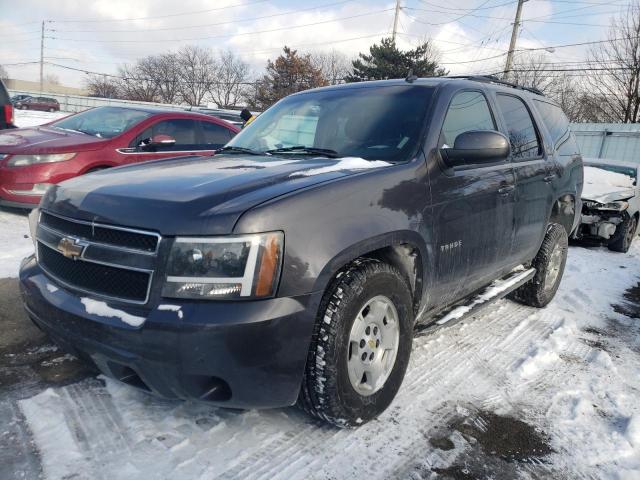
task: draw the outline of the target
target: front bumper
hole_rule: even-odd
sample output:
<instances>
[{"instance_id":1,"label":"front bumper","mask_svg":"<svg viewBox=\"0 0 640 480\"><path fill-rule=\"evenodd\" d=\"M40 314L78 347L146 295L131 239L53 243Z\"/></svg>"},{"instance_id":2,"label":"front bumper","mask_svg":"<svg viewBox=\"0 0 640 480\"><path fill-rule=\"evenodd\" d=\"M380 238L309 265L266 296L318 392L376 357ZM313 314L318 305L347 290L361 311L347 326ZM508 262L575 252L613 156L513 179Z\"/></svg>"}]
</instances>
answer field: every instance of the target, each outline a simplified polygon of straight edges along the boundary
<instances>
[{"instance_id":1,"label":"front bumper","mask_svg":"<svg viewBox=\"0 0 640 480\"><path fill-rule=\"evenodd\" d=\"M54 283L43 273L32 256L23 261L20 272L20 284L24 305L32 320L64 348L79 356L90 360L106 375L169 398L202 399L223 406L241 408L266 408L292 405L296 401L302 378L320 294L312 294L299 297L237 302L177 301L168 298L163 304L144 309L114 304L104 305L99 314L90 313L81 296ZM135 327L115 316L107 316L108 308L146 319L141 326Z\"/></svg>"}]
</instances>

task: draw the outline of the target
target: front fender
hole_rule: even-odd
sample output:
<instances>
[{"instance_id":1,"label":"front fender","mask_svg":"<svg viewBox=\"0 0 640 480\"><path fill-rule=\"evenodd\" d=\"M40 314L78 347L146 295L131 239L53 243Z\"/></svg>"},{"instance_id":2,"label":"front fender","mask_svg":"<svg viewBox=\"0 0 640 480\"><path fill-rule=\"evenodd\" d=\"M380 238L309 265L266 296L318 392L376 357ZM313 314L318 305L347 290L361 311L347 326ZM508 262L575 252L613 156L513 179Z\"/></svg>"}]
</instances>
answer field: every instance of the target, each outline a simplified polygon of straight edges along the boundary
<instances>
[{"instance_id":1,"label":"front fender","mask_svg":"<svg viewBox=\"0 0 640 480\"><path fill-rule=\"evenodd\" d=\"M361 255L386 246L409 243L419 249L424 263L429 258L430 224L426 224L425 215L430 202L425 161L421 158L408 163L364 171L282 196L255 207L243 214L234 228L234 233L251 233L278 230L285 231L285 254L278 296L290 296L323 291L331 278L342 266Z\"/></svg>"}]
</instances>

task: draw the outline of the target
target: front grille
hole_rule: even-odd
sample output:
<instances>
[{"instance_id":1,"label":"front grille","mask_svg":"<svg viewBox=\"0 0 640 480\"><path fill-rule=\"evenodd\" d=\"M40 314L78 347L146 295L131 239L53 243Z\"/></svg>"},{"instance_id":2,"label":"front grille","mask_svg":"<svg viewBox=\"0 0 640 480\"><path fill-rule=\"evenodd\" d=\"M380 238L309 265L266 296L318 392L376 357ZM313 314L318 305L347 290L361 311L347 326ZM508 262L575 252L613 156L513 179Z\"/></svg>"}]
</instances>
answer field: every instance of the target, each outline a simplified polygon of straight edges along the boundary
<instances>
[{"instance_id":1,"label":"front grille","mask_svg":"<svg viewBox=\"0 0 640 480\"><path fill-rule=\"evenodd\" d=\"M155 252L158 244L158 236L152 234L120 229L119 227L111 227L99 225L93 225L89 222L72 221L42 211L40 219L41 224L62 233L105 244L148 252Z\"/></svg>"},{"instance_id":2,"label":"front grille","mask_svg":"<svg viewBox=\"0 0 640 480\"><path fill-rule=\"evenodd\" d=\"M38 247L38 260L41 265L48 273L71 287L109 297L122 299L137 302L145 302L147 298L148 287L151 279L151 273L131 270L66 258L60 253L39 242Z\"/></svg>"}]
</instances>

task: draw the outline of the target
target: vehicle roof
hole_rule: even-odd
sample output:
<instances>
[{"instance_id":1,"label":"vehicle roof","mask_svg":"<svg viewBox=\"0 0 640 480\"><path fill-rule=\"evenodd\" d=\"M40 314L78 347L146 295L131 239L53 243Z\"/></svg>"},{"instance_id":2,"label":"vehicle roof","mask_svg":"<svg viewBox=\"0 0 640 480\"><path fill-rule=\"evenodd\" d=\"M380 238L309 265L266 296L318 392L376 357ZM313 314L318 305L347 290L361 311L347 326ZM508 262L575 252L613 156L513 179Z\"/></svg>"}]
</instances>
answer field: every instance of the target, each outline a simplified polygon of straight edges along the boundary
<instances>
[{"instance_id":1,"label":"vehicle roof","mask_svg":"<svg viewBox=\"0 0 640 480\"><path fill-rule=\"evenodd\" d=\"M375 87L394 86L406 86L415 85L429 87L435 87L444 85L450 83L455 83L472 88L477 88L480 83L490 88L513 93L514 91L520 94L544 100L549 102L554 103L538 91L499 80L498 78L483 76L468 76L460 77L452 76L450 77L429 77L417 78L411 81L404 79L399 79L379 80L348 83L317 88L300 92L295 95L304 94L310 92L337 89L345 89Z\"/></svg>"},{"instance_id":2,"label":"vehicle roof","mask_svg":"<svg viewBox=\"0 0 640 480\"><path fill-rule=\"evenodd\" d=\"M583 163L587 165L594 165L598 164L605 165L617 166L626 167L630 168L637 169L640 165L639 163L609 159L588 157L583 157Z\"/></svg>"},{"instance_id":3,"label":"vehicle roof","mask_svg":"<svg viewBox=\"0 0 640 480\"><path fill-rule=\"evenodd\" d=\"M211 121L212 119L216 120L217 118L210 115L204 114L197 111L180 110L167 108L158 107L134 106L112 105L96 107L97 108L115 108L139 111L155 115L167 115L190 116Z\"/></svg>"}]
</instances>

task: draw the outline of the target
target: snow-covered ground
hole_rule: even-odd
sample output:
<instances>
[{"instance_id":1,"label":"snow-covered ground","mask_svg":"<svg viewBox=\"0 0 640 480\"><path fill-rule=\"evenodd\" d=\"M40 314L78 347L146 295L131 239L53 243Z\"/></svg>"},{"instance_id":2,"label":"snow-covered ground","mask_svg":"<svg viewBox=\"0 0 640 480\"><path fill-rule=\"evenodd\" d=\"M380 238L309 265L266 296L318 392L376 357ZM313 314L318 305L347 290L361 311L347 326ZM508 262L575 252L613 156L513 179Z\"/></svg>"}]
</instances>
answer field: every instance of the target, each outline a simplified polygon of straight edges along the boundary
<instances>
[{"instance_id":1,"label":"snow-covered ground","mask_svg":"<svg viewBox=\"0 0 640 480\"><path fill-rule=\"evenodd\" d=\"M640 240L627 255L602 249L570 248L565 276L556 298L546 309L539 310L502 300L472 319L416 337L410 367L398 397L379 419L356 430L339 430L322 424L294 408L265 411L230 411L201 404L160 399L123 384L104 378L86 380L64 387L50 389L18 403L33 436L46 479L117 479L144 478L163 479L261 478L270 479L351 478L432 478L436 472L458 473L458 478L640 478L640 321L621 314L624 291L639 284ZM5 246L23 238L25 249L6 253L4 271L15 272L20 256L29 250L25 217L0 212L0 240ZM526 435L503 426L515 423L532 429ZM511 449L507 455L493 444L502 441Z\"/></svg>"},{"instance_id":2,"label":"snow-covered ground","mask_svg":"<svg viewBox=\"0 0 640 480\"><path fill-rule=\"evenodd\" d=\"M4 278L17 277L20 259L34 252L34 247L33 242L30 236L27 213L16 213L0 210L0 278Z\"/></svg>"},{"instance_id":3,"label":"snow-covered ground","mask_svg":"<svg viewBox=\"0 0 640 480\"><path fill-rule=\"evenodd\" d=\"M67 112L47 112L27 110L15 110L15 125L20 128L41 125L69 115L71 114Z\"/></svg>"}]
</instances>

